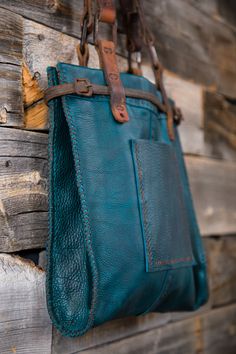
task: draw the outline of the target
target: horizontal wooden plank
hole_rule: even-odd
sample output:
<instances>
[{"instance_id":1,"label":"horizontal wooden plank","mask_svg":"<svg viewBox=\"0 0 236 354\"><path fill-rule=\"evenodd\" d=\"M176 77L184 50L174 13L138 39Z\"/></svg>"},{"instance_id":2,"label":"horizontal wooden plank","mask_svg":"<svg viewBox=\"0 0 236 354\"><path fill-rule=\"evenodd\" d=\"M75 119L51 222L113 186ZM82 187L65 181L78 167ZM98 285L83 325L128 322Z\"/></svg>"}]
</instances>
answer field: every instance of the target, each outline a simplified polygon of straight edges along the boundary
<instances>
[{"instance_id":1,"label":"horizontal wooden plank","mask_svg":"<svg viewBox=\"0 0 236 354\"><path fill-rule=\"evenodd\" d=\"M229 236L227 237L205 238L204 242L207 254L208 260L208 265L210 277L211 298L211 302L212 306L220 306L231 303L236 302L236 281L235 283L236 275L236 236Z\"/></svg>"},{"instance_id":2,"label":"horizontal wooden plank","mask_svg":"<svg viewBox=\"0 0 236 354\"><path fill-rule=\"evenodd\" d=\"M23 21L22 17L8 10L0 9L1 16L0 29L1 50L0 53L0 62L20 66L22 62L22 51L23 45L22 47L23 39Z\"/></svg>"},{"instance_id":3,"label":"horizontal wooden plank","mask_svg":"<svg viewBox=\"0 0 236 354\"><path fill-rule=\"evenodd\" d=\"M110 353L123 354L127 353L146 354L182 353L195 354L201 353L206 354L220 354L224 353L231 354L235 354L236 340L235 332L236 322L236 305L232 305L223 308L211 311L193 318L171 324L149 331L114 342L109 343L93 349L82 351L74 351L74 354L78 353L95 354L106 354Z\"/></svg>"},{"instance_id":4,"label":"horizontal wooden plank","mask_svg":"<svg viewBox=\"0 0 236 354\"><path fill-rule=\"evenodd\" d=\"M234 28L236 27L236 20L234 15L235 13L235 4L234 0L228 0L226 3L225 1L211 0L206 1L204 0L198 0L197 2L194 0L186 0L187 2L197 9L202 12L202 14L212 18L216 21L218 21L222 23L227 26Z\"/></svg>"},{"instance_id":5,"label":"horizontal wooden plank","mask_svg":"<svg viewBox=\"0 0 236 354\"><path fill-rule=\"evenodd\" d=\"M91 330L81 338L68 338L64 337L53 327L53 339L52 354L75 354L81 351L88 350L94 347L98 347L117 340L135 335L140 335L144 332L154 328L160 328L165 327L168 323L180 321L187 318L192 318L206 311L207 307L194 313L172 313L160 314L152 313L142 316L125 318L121 320L116 320L109 322ZM207 309L210 309L209 305Z\"/></svg>"},{"instance_id":6,"label":"horizontal wooden plank","mask_svg":"<svg viewBox=\"0 0 236 354\"><path fill-rule=\"evenodd\" d=\"M13 353L26 354L30 353L39 354L51 354L51 348L52 326L46 309L45 294L45 273L30 263L9 255L0 254L0 354L7 354Z\"/></svg>"},{"instance_id":7,"label":"horizontal wooden plank","mask_svg":"<svg viewBox=\"0 0 236 354\"><path fill-rule=\"evenodd\" d=\"M224 23L227 26L232 26L234 29L236 26L236 21L235 17L236 9L235 1L233 0L224 1L212 0L204 1L206 0L198 0L197 2L194 0L188 0L191 4L192 6L196 7L205 14L219 21Z\"/></svg>"},{"instance_id":8,"label":"horizontal wooden plank","mask_svg":"<svg viewBox=\"0 0 236 354\"><path fill-rule=\"evenodd\" d=\"M47 220L47 177L48 173L47 152L47 135L40 133L30 132L7 128L0 128L0 222L1 226L0 237L0 252L12 252L18 250L32 248L39 248L45 245L47 234L48 225Z\"/></svg>"},{"instance_id":9,"label":"horizontal wooden plank","mask_svg":"<svg viewBox=\"0 0 236 354\"><path fill-rule=\"evenodd\" d=\"M236 26L236 20L235 16L236 10L236 4L234 0L228 0L227 2L223 1L218 1L217 4L218 6L217 11L218 9L217 14L219 14L220 18L223 18L225 22L229 24L235 28Z\"/></svg>"},{"instance_id":10,"label":"horizontal wooden plank","mask_svg":"<svg viewBox=\"0 0 236 354\"><path fill-rule=\"evenodd\" d=\"M0 22L0 40L1 44L0 57L0 86L1 90L0 101L0 125L22 125L23 119L23 111L21 74L21 65L23 56L22 52L23 46L23 22L21 17L9 11L0 8L1 21Z\"/></svg>"},{"instance_id":11,"label":"horizontal wooden plank","mask_svg":"<svg viewBox=\"0 0 236 354\"><path fill-rule=\"evenodd\" d=\"M236 230L236 197L236 186L235 182L236 174L236 164L232 162L223 162L223 161L205 158L187 156L186 159L187 167L189 174L191 190L193 194L193 198L202 235L213 235L234 234Z\"/></svg>"},{"instance_id":12,"label":"horizontal wooden plank","mask_svg":"<svg viewBox=\"0 0 236 354\"><path fill-rule=\"evenodd\" d=\"M155 0L152 0L145 8L147 19L152 29L157 40L157 46L161 60L166 68L185 78L188 78L204 85L214 86L216 90L230 97L235 97L236 87L236 69L235 65L236 57L236 31L213 17L204 14L198 6L187 0L172 1L160 0L157 7Z\"/></svg>"},{"instance_id":13,"label":"horizontal wooden plank","mask_svg":"<svg viewBox=\"0 0 236 354\"><path fill-rule=\"evenodd\" d=\"M125 337L140 333L151 328L163 326L171 320L171 314L153 314L137 317L131 317L121 320L115 320L107 323L103 325L91 330L86 334L79 338L69 338L63 337L54 327L53 334L53 339L52 354L75 354L79 352L95 346Z\"/></svg>"},{"instance_id":14,"label":"horizontal wooden plank","mask_svg":"<svg viewBox=\"0 0 236 354\"><path fill-rule=\"evenodd\" d=\"M220 154L224 151L222 148L223 144L232 147L231 151L236 155L236 101L225 98L223 95L210 92L206 91L204 95L204 132L206 142L211 145L214 146L216 151Z\"/></svg>"},{"instance_id":15,"label":"horizontal wooden plank","mask_svg":"<svg viewBox=\"0 0 236 354\"><path fill-rule=\"evenodd\" d=\"M1 0L0 7L8 9L25 17L33 20L40 23L44 24L61 32L69 34L75 37L79 37L81 32L80 29L80 16L82 12L83 6L83 1L81 0L75 1L77 0L59 0L61 1L53 0L37 0L33 1L29 0L13 0L9 1L5 0Z\"/></svg>"},{"instance_id":16,"label":"horizontal wooden plank","mask_svg":"<svg viewBox=\"0 0 236 354\"><path fill-rule=\"evenodd\" d=\"M227 160L236 160L236 136L235 132L236 112L235 105L227 101L223 96L213 92L206 92L202 86L190 81L184 80L167 71L164 76L165 83L168 94L176 103L182 109L184 120L179 128L183 150L189 154L199 155L219 158ZM219 124L221 128L220 133L216 131L215 124Z\"/></svg>"}]
</instances>

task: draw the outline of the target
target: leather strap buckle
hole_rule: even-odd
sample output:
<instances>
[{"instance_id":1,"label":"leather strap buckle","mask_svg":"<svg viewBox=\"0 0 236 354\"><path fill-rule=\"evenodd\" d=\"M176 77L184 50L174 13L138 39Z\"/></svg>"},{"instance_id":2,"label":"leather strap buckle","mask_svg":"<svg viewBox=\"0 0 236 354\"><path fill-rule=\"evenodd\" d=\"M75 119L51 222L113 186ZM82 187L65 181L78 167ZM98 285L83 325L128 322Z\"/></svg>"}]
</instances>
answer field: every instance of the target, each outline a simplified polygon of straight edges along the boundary
<instances>
[{"instance_id":1,"label":"leather strap buckle","mask_svg":"<svg viewBox=\"0 0 236 354\"><path fill-rule=\"evenodd\" d=\"M93 95L93 89L92 85L89 80L81 78L77 78L74 83L75 93L79 95L87 96L89 97Z\"/></svg>"}]
</instances>

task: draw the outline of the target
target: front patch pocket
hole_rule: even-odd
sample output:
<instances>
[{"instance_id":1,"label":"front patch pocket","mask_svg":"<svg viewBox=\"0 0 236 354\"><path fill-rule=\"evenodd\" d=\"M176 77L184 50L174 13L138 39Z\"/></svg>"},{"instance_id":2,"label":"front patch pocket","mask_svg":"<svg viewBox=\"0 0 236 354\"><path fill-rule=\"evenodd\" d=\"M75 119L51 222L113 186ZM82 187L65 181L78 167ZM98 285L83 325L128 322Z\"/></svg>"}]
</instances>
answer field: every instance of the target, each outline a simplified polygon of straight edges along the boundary
<instances>
[{"instance_id":1,"label":"front patch pocket","mask_svg":"<svg viewBox=\"0 0 236 354\"><path fill-rule=\"evenodd\" d=\"M132 140L131 142L135 173L140 214L144 244L146 265L146 271L151 272L161 270L175 269L181 267L191 266L195 263L192 252L191 241L190 228L184 195L183 185L181 178L176 154L173 146L168 144L154 141L142 140Z\"/></svg>"}]
</instances>

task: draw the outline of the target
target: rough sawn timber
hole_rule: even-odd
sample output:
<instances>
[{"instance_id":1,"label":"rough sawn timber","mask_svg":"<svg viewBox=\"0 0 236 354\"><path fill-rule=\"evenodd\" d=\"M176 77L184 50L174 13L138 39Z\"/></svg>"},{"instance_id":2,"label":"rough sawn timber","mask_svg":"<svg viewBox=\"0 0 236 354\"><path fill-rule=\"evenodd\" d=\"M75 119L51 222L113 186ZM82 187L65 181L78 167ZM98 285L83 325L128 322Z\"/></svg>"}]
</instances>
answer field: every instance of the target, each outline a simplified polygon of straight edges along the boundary
<instances>
[{"instance_id":1,"label":"rough sawn timber","mask_svg":"<svg viewBox=\"0 0 236 354\"><path fill-rule=\"evenodd\" d=\"M83 351L74 351L73 354L79 353L90 354L108 354L112 353L121 354L133 353L140 354L164 354L168 353L175 354L181 353L194 354L220 354L224 353L231 354L235 354L236 338L235 334L236 322L236 304L210 311L186 320L169 324L165 326L148 331L123 339L119 341L111 342L102 346Z\"/></svg>"},{"instance_id":2,"label":"rough sawn timber","mask_svg":"<svg viewBox=\"0 0 236 354\"><path fill-rule=\"evenodd\" d=\"M47 135L42 133L30 132L17 129L7 128L0 128L0 221L1 225L0 232L0 252L11 252L24 249L45 247L45 243L47 235L47 178L48 174L47 151Z\"/></svg>"},{"instance_id":3,"label":"rough sawn timber","mask_svg":"<svg viewBox=\"0 0 236 354\"><path fill-rule=\"evenodd\" d=\"M3 354L51 354L51 348L52 326L46 309L45 292L45 273L33 264L18 258L3 254L0 254L0 353Z\"/></svg>"},{"instance_id":4,"label":"rough sawn timber","mask_svg":"<svg viewBox=\"0 0 236 354\"><path fill-rule=\"evenodd\" d=\"M17 15L10 11L0 8L0 15L1 19L0 24L0 41L1 45L0 54L0 85L1 89L0 102L0 125L6 125L10 126L14 125L23 126L23 104L22 89L21 76L22 78L21 70L21 66L23 55L23 20L21 16Z\"/></svg>"}]
</instances>

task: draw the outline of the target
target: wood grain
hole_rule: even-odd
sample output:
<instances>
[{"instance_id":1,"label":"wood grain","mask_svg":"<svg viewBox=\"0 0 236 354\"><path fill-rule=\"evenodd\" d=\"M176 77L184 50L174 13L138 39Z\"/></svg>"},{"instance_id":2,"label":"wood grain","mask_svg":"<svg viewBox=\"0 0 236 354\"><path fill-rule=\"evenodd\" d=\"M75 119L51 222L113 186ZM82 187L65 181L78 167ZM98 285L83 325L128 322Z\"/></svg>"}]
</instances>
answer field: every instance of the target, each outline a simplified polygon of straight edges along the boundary
<instances>
[{"instance_id":1,"label":"wood grain","mask_svg":"<svg viewBox=\"0 0 236 354\"><path fill-rule=\"evenodd\" d=\"M86 351L87 354L106 354L114 352L118 354L133 353L148 354L176 353L193 353L222 354L225 349L228 354L234 353L236 340L234 335L236 322L236 305L223 309L216 310L188 320L168 325L158 329L153 330L125 339Z\"/></svg>"},{"instance_id":2,"label":"wood grain","mask_svg":"<svg viewBox=\"0 0 236 354\"><path fill-rule=\"evenodd\" d=\"M31 353L38 354L51 354L51 340L52 326L46 309L44 281L45 283L45 273L30 263L9 255L0 254L0 354L7 354L13 353L22 354L27 354Z\"/></svg>"},{"instance_id":3,"label":"wood grain","mask_svg":"<svg viewBox=\"0 0 236 354\"><path fill-rule=\"evenodd\" d=\"M26 129L43 130L48 129L48 112L46 104L43 101L42 93L47 87L47 76L46 71L48 66L54 66L59 62L64 62L78 65L78 59L76 53L76 47L79 43L77 39L74 38L42 25L28 20L24 20L24 34L23 49L25 65L23 70L24 96L24 105L25 107L24 122ZM94 46L89 45L90 55L89 66L99 68L99 62L97 53ZM45 51L47 54L45 57Z\"/></svg>"},{"instance_id":4,"label":"wood grain","mask_svg":"<svg viewBox=\"0 0 236 354\"><path fill-rule=\"evenodd\" d=\"M235 126L236 118L236 106L221 95L214 92L206 92L202 86L190 81L184 80L169 72L165 73L164 80L169 97L173 98L176 103L182 110L184 119L179 128L183 149L185 153L218 158L226 160L236 160ZM220 131L216 129L220 125Z\"/></svg>"},{"instance_id":5,"label":"wood grain","mask_svg":"<svg viewBox=\"0 0 236 354\"><path fill-rule=\"evenodd\" d=\"M5 0L1 0L0 6L4 8L8 9L25 17L40 23L44 24L61 32L66 33L75 37L80 37L80 16L82 11L83 5L82 7L83 1L81 0L37 0L33 1L29 0L10 0L12 1Z\"/></svg>"},{"instance_id":6,"label":"wood grain","mask_svg":"<svg viewBox=\"0 0 236 354\"><path fill-rule=\"evenodd\" d=\"M206 91L204 95L204 132L206 143L214 145L216 150L220 153L222 150L221 146L223 144L227 145L232 148L236 156L236 101L228 99L219 93L215 93Z\"/></svg>"},{"instance_id":7,"label":"wood grain","mask_svg":"<svg viewBox=\"0 0 236 354\"><path fill-rule=\"evenodd\" d=\"M23 22L21 17L9 11L0 8L0 15L1 19L0 24L0 41L1 45L0 56L0 86L1 90L0 101L0 125L13 126L18 126L22 125L23 111L23 104L21 88L21 65L23 54L22 55L23 41Z\"/></svg>"},{"instance_id":8,"label":"wood grain","mask_svg":"<svg viewBox=\"0 0 236 354\"><path fill-rule=\"evenodd\" d=\"M211 299L211 303L213 307L217 306L221 306L235 302L236 302L236 281L235 283L236 275L236 236L230 236L226 237L205 238L204 242L206 249L208 260L208 265L210 277Z\"/></svg>"},{"instance_id":9,"label":"wood grain","mask_svg":"<svg viewBox=\"0 0 236 354\"><path fill-rule=\"evenodd\" d=\"M48 172L47 159L47 135L40 133L30 132L7 128L0 128L0 220L1 225L0 234L0 252L12 252L17 250L41 247L45 245L47 234L47 176Z\"/></svg>"},{"instance_id":10,"label":"wood grain","mask_svg":"<svg viewBox=\"0 0 236 354\"><path fill-rule=\"evenodd\" d=\"M217 16L209 16L209 10L210 6L203 6L201 1L199 5L191 0L182 0L176 1L168 0L160 0L157 7L154 0L152 2L145 0L144 5L148 21L155 34L157 40L160 57L166 68L186 78L193 79L197 82L207 85L215 85L219 91L230 97L235 97L236 67L235 69L236 53L235 30L221 22ZM1 6L16 12L28 18L46 25L59 31L76 37L80 36L79 16L81 12L82 1L54 0L35 1L33 2L28 0L20 1L13 1L1 0ZM217 9L223 13L222 6ZM122 47L119 52L124 52ZM214 10L214 3L212 7Z\"/></svg>"},{"instance_id":11,"label":"wood grain","mask_svg":"<svg viewBox=\"0 0 236 354\"><path fill-rule=\"evenodd\" d=\"M235 29L236 25L235 16L235 1L233 0L224 1L212 0L204 1L206 0L198 0L197 2L194 0L185 0L194 7L198 9L202 12L203 15L210 17L216 21L219 21L222 25L222 22L225 26L234 28Z\"/></svg>"},{"instance_id":12,"label":"wood grain","mask_svg":"<svg viewBox=\"0 0 236 354\"><path fill-rule=\"evenodd\" d=\"M103 325L91 330L81 338L68 338L62 337L56 329L53 330L53 347L52 354L73 354L96 346L128 336L140 333L151 328L163 326L171 320L171 314L151 314L143 316L137 317L129 317L125 319L121 320L115 320L107 323Z\"/></svg>"},{"instance_id":13,"label":"wood grain","mask_svg":"<svg viewBox=\"0 0 236 354\"><path fill-rule=\"evenodd\" d=\"M92 354L108 354L112 353L121 354L131 353L144 354L184 353L193 354L221 354L225 352L228 354L235 354L236 338L235 334L236 322L236 304L219 309L210 311L186 320L172 323L147 331L116 341L111 340L106 344L93 348L80 351L80 347L74 348L73 354L81 353ZM54 350L53 354L61 354L62 352ZM72 352L62 351L67 354Z\"/></svg>"},{"instance_id":14,"label":"wood grain","mask_svg":"<svg viewBox=\"0 0 236 354\"><path fill-rule=\"evenodd\" d=\"M208 14L204 14L202 10L198 8L197 2L194 5L192 1L182 0L175 1L169 0L160 0L157 7L155 0L149 2L149 6L145 6L145 10L148 22L154 33L158 45L158 50L161 60L166 68L185 78L188 78L204 85L215 87L218 91L229 97L235 98L236 94L236 68L235 64L236 60L236 34L235 29L227 26Z\"/></svg>"},{"instance_id":15,"label":"wood grain","mask_svg":"<svg viewBox=\"0 0 236 354\"><path fill-rule=\"evenodd\" d=\"M236 164L234 163L217 160L198 157L192 157L188 156L186 160L189 176L191 189L193 194L193 198L202 235L213 235L234 234L236 230L236 186L235 182L236 174Z\"/></svg>"}]
</instances>

